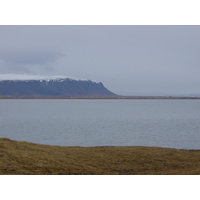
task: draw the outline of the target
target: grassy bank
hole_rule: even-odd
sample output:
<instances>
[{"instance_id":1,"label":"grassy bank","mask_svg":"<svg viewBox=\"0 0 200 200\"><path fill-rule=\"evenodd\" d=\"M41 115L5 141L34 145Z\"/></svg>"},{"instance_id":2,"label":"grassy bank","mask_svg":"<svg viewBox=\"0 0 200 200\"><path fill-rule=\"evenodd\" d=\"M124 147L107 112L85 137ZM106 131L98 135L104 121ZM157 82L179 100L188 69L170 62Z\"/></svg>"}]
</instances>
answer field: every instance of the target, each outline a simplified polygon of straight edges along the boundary
<instances>
[{"instance_id":1,"label":"grassy bank","mask_svg":"<svg viewBox=\"0 0 200 200\"><path fill-rule=\"evenodd\" d=\"M154 174L152 175L163 174L176 174L180 175L185 174L200 174L200 150L182 150L166 148L148 147L65 147L45 145L36 144L25 142L18 142L4 138L0 138L0 174L11 175L19 174L48 175L52 174L59 175L59 174L70 175L79 174L77 175L88 174L86 175L93 174L97 175L106 174L106 175L113 174L131 175L132 174L143 175Z\"/></svg>"}]
</instances>

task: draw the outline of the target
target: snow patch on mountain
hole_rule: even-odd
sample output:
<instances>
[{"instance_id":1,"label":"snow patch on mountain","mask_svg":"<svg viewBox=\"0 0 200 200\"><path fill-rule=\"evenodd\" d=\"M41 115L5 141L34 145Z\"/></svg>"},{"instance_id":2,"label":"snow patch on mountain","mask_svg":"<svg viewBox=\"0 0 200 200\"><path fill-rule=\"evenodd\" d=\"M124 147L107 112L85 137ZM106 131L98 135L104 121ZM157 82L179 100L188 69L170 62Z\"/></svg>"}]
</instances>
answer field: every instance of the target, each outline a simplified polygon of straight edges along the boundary
<instances>
[{"instance_id":1,"label":"snow patch on mountain","mask_svg":"<svg viewBox=\"0 0 200 200\"><path fill-rule=\"evenodd\" d=\"M45 81L46 82L54 81L55 82L62 82L66 80L67 78L67 80L76 81L90 81L98 84L99 82L87 79L79 79L70 77L62 76L48 76L32 75L24 75L2 74L4 75L0 75L0 82L5 81L12 81L16 82L21 81L19 82L23 81L27 81L26 82L30 81L39 80L41 82Z\"/></svg>"}]
</instances>

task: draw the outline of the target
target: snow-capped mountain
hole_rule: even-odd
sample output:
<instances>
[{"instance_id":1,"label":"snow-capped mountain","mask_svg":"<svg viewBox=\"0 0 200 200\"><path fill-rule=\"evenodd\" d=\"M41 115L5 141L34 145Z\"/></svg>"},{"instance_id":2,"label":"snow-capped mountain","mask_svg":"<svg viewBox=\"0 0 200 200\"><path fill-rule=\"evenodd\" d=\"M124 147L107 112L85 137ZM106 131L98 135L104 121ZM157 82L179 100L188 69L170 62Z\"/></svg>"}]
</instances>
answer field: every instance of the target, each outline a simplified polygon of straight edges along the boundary
<instances>
[{"instance_id":1,"label":"snow-capped mountain","mask_svg":"<svg viewBox=\"0 0 200 200\"><path fill-rule=\"evenodd\" d=\"M118 96L107 89L106 89L102 83L89 80L79 80L68 78L57 78L53 79L48 79L26 80L1 80L0 83L0 96L3 97L16 97L20 98L21 97L113 97Z\"/></svg>"}]
</instances>

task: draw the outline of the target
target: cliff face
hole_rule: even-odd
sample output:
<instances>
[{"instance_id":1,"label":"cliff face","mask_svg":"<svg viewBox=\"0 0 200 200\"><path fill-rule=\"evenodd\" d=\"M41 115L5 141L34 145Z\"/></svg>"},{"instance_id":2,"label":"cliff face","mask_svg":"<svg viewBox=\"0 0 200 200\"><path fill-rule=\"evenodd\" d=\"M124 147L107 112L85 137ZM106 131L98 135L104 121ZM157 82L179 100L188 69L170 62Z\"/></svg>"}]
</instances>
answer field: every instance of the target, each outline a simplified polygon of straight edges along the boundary
<instances>
[{"instance_id":1,"label":"cliff face","mask_svg":"<svg viewBox=\"0 0 200 200\"><path fill-rule=\"evenodd\" d=\"M34 80L1 80L0 83L0 96L3 97L19 97L17 98L24 97L81 97L116 97L117 95L111 92L107 89L104 86L101 82L97 83L89 80L76 80L68 78L58 78L56 79L52 79L46 80L48 79Z\"/></svg>"}]
</instances>

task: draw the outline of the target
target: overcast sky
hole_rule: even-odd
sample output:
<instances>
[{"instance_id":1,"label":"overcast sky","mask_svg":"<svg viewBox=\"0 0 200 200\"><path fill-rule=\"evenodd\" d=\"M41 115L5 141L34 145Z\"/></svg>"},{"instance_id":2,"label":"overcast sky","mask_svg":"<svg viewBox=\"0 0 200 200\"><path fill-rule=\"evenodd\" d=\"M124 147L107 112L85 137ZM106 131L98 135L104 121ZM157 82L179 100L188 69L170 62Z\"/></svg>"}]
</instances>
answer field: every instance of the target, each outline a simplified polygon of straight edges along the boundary
<instances>
[{"instance_id":1,"label":"overcast sky","mask_svg":"<svg viewBox=\"0 0 200 200\"><path fill-rule=\"evenodd\" d=\"M185 94L200 94L200 26L106 26L6 26L0 25L0 79L7 79L26 78L60 76L82 79L88 79L101 82L110 90L115 93L123 95L162 95Z\"/></svg>"}]
</instances>

